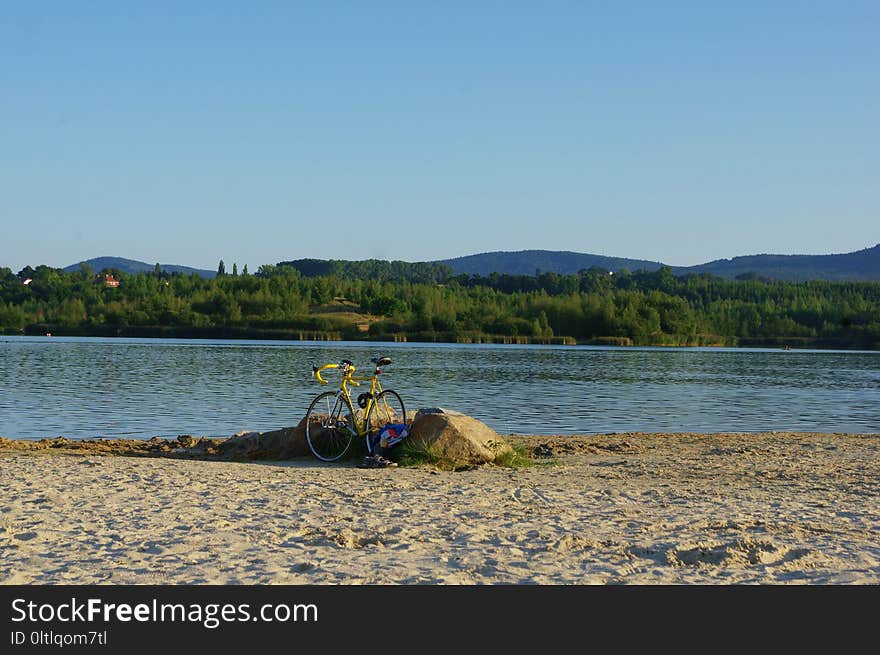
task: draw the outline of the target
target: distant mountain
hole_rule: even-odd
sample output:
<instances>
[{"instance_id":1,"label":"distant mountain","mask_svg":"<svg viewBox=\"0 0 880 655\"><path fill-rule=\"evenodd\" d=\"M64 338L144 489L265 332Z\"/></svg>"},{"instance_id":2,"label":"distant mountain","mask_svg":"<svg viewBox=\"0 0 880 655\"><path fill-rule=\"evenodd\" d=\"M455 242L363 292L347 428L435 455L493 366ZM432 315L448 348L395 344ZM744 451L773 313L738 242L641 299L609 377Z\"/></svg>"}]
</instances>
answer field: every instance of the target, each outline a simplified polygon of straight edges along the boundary
<instances>
[{"instance_id":1,"label":"distant mountain","mask_svg":"<svg viewBox=\"0 0 880 655\"><path fill-rule=\"evenodd\" d=\"M824 255L794 255L762 254L723 259L687 267L671 266L673 273L678 276L694 273L707 273L729 279L744 278L767 278L790 281L824 280L837 281L880 281L880 244L873 247L849 253ZM553 272L566 275L594 267L616 272L623 269L653 271L665 265L661 262L564 251L534 250L517 251L496 251L422 263L448 265L456 275L462 274L487 276L494 272L512 275L534 275L538 273ZM65 271L76 271L81 264L88 264L96 272L106 268L115 268L125 273L153 271L156 265L118 257L98 257L66 267ZM208 279L216 277L216 271L200 269L177 265L159 264L162 270L170 273L195 274ZM294 264L298 262L323 262L323 260L298 260L281 264ZM372 277L368 270L363 276Z\"/></svg>"},{"instance_id":2,"label":"distant mountain","mask_svg":"<svg viewBox=\"0 0 880 655\"><path fill-rule=\"evenodd\" d=\"M730 279L742 276L794 281L819 280L844 281L880 281L880 244L874 247L850 253L825 255L780 255L764 254L723 259L688 267L671 267L676 276L692 273L707 273ZM623 269L653 271L665 265L659 262L621 258L565 251L525 250L512 252L505 251L484 253L438 261L451 267L455 274L475 274L486 276L494 272L513 275L535 275L536 271L570 274L595 266L614 272Z\"/></svg>"},{"instance_id":3,"label":"distant mountain","mask_svg":"<svg viewBox=\"0 0 880 655\"><path fill-rule=\"evenodd\" d=\"M567 275L596 266L611 271L618 271L622 269L655 271L664 264L658 262L563 251L533 250L523 251L499 251L478 254L443 260L437 262L450 266L456 275L465 274L487 276L494 272L512 275L535 275L537 270L542 273L551 272Z\"/></svg>"},{"instance_id":4,"label":"distant mountain","mask_svg":"<svg viewBox=\"0 0 880 655\"><path fill-rule=\"evenodd\" d=\"M752 274L757 276L790 281L824 280L837 281L880 281L880 243L872 248L868 248L851 253L822 255L788 255L766 254L736 257L731 259L723 259L689 267L673 267L674 274L681 275L688 273L708 273L731 279Z\"/></svg>"},{"instance_id":5,"label":"distant mountain","mask_svg":"<svg viewBox=\"0 0 880 655\"><path fill-rule=\"evenodd\" d=\"M132 274L153 271L156 263L150 264L135 260L106 256L94 258L65 267L65 271L70 272L78 270L81 264L85 264L91 267L96 273L106 268L114 268L124 273ZM216 276L216 271L192 268L185 266L164 264L160 264L160 269L165 272L172 273L181 273L185 275L194 274L210 279Z\"/></svg>"}]
</instances>

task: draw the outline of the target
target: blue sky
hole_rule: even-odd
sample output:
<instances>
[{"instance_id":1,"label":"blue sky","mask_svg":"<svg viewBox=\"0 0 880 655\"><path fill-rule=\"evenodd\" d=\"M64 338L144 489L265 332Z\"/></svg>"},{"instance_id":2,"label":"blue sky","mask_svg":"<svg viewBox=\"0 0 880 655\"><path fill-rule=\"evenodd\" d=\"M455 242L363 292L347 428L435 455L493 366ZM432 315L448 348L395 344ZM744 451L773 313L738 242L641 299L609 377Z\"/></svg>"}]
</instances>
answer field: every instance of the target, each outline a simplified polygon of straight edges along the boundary
<instances>
[{"instance_id":1,"label":"blue sky","mask_svg":"<svg viewBox=\"0 0 880 655\"><path fill-rule=\"evenodd\" d=\"M880 2L454 2L13 2L4 4L0 29L0 266L64 266L102 254L215 269L220 259L254 271L259 265L300 258L431 260L493 250L552 249L630 257L683 265L746 254L848 252L880 243Z\"/></svg>"}]
</instances>

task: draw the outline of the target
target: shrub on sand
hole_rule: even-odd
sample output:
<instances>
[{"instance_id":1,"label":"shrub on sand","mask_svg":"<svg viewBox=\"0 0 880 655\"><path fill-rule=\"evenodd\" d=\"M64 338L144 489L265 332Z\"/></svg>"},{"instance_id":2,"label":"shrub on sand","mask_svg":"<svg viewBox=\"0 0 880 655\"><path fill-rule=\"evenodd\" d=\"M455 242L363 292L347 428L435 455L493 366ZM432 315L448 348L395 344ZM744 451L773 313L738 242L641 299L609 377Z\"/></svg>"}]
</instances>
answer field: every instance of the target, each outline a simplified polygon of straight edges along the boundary
<instances>
[{"instance_id":1,"label":"shrub on sand","mask_svg":"<svg viewBox=\"0 0 880 655\"><path fill-rule=\"evenodd\" d=\"M441 470L452 471L466 470L488 466L495 466L507 468L523 468L539 464L530 457L528 448L521 445L515 445L499 454L491 464L464 464L444 455L440 447L435 444L427 444L405 440L400 444L398 452L394 454L397 462L404 467L412 467L426 465L435 467Z\"/></svg>"}]
</instances>

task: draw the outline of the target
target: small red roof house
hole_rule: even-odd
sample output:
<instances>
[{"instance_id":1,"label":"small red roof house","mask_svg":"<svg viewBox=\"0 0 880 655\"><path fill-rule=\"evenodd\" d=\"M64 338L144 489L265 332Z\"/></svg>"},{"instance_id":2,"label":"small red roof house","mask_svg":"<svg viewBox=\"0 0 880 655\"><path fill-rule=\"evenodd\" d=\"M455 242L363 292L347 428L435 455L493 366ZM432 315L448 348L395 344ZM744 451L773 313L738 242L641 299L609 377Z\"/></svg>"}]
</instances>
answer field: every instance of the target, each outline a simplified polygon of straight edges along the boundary
<instances>
[{"instance_id":1,"label":"small red roof house","mask_svg":"<svg viewBox=\"0 0 880 655\"><path fill-rule=\"evenodd\" d=\"M102 279L100 275L96 277L95 284L103 282L105 286L114 288L119 286L119 281L111 274L105 274Z\"/></svg>"}]
</instances>

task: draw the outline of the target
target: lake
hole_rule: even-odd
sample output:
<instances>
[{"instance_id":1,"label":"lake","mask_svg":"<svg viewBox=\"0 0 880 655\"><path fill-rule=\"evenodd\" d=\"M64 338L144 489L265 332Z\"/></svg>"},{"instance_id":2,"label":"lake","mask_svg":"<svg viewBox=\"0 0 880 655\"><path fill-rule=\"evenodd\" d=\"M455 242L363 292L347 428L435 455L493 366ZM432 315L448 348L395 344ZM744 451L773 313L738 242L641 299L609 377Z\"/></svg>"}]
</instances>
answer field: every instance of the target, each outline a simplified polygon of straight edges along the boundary
<instances>
[{"instance_id":1,"label":"lake","mask_svg":"<svg viewBox=\"0 0 880 655\"><path fill-rule=\"evenodd\" d=\"M880 431L880 352L697 348L626 348L575 346L475 345L355 342L244 341L0 336L0 435L12 438L174 437L184 434L225 437L243 430L265 431L295 425L303 417L311 399L325 389L311 377L311 366L351 359L362 373L368 373L372 356L388 355L395 361L382 376L384 387L399 390L408 410L437 406L458 410L478 418L502 434L579 434L640 431L650 432L805 431L865 433Z\"/></svg>"}]
</instances>

